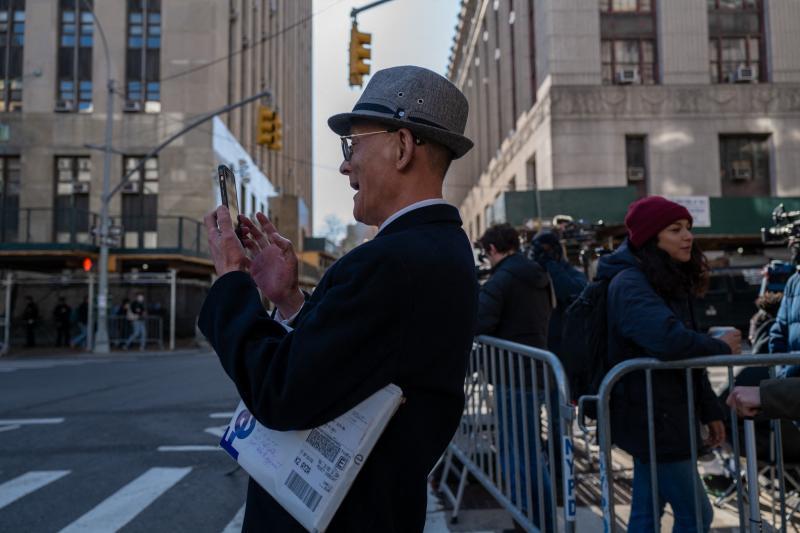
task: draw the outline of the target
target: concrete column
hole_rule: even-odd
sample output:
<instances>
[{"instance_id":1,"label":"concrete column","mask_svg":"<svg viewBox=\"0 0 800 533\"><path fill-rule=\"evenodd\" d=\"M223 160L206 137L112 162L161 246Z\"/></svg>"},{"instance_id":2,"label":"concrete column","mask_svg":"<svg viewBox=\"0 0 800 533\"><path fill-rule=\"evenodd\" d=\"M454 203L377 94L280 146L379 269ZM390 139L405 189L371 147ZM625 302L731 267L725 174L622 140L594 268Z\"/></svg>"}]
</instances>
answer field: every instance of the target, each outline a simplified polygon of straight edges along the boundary
<instances>
[{"instance_id":1,"label":"concrete column","mask_svg":"<svg viewBox=\"0 0 800 533\"><path fill-rule=\"evenodd\" d=\"M53 30L58 27L58 3L51 0L27 0L25 8L26 15L25 26L25 38L23 56L23 112L27 113L34 112L49 113L53 112L56 97L57 57L57 40L58 32Z\"/></svg>"},{"instance_id":2,"label":"concrete column","mask_svg":"<svg viewBox=\"0 0 800 533\"><path fill-rule=\"evenodd\" d=\"M770 81L778 83L800 83L800 54L797 53L800 48L800 31L798 31L798 23L800 19L800 3L796 0L768 0L765 4L765 23L767 43L767 57Z\"/></svg>"},{"instance_id":3,"label":"concrete column","mask_svg":"<svg viewBox=\"0 0 800 533\"><path fill-rule=\"evenodd\" d=\"M708 15L706 2L699 2L695 0L670 0L656 2L657 9L658 51L658 63L662 84L710 84L709 59Z\"/></svg>"},{"instance_id":4,"label":"concrete column","mask_svg":"<svg viewBox=\"0 0 800 533\"><path fill-rule=\"evenodd\" d=\"M601 79L599 8L597 2L582 0L535 0L535 13L537 49L537 83L541 86L549 77L551 85L600 85Z\"/></svg>"}]
</instances>

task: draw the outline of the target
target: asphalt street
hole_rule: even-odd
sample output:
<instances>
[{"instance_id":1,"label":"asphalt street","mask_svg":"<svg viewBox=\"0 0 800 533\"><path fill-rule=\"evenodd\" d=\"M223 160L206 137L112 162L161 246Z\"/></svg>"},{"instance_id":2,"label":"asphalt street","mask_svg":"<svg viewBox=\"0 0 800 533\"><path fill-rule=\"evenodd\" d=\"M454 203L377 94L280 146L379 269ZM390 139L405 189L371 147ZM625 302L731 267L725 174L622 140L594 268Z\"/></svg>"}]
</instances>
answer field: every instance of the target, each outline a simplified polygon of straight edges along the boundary
<instances>
[{"instance_id":1,"label":"asphalt street","mask_svg":"<svg viewBox=\"0 0 800 533\"><path fill-rule=\"evenodd\" d=\"M239 398L213 353L177 356L118 356L99 358L94 356L0 360L0 531L40 532L63 531L110 531L139 532L166 531L219 532L240 530L247 475L216 445Z\"/></svg>"}]
</instances>

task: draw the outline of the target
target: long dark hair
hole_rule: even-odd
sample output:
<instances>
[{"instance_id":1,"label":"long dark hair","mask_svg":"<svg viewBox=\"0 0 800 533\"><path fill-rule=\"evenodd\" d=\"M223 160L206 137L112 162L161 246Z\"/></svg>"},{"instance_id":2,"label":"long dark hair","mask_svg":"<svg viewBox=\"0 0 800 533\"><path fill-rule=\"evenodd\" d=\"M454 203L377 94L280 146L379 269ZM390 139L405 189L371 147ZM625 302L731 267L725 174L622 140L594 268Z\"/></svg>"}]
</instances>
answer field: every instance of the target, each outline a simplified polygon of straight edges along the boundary
<instances>
[{"instance_id":1,"label":"long dark hair","mask_svg":"<svg viewBox=\"0 0 800 533\"><path fill-rule=\"evenodd\" d=\"M638 248L629 244L632 252L639 259L641 267L648 281L658 294L667 299L674 299L689 296L701 297L708 288L709 278L709 267L705 256L695 241L693 241L690 260L686 262L679 262L672 259L668 253L658 247L658 237L656 236Z\"/></svg>"}]
</instances>

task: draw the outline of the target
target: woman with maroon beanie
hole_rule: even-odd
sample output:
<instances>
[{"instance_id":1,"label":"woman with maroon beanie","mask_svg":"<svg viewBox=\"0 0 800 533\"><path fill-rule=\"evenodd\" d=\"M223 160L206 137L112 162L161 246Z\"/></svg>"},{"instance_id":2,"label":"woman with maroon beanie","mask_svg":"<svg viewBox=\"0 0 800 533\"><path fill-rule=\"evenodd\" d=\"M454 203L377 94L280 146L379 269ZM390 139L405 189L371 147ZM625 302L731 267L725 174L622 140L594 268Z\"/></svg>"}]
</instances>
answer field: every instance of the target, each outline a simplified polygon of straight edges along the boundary
<instances>
[{"instance_id":1,"label":"woman with maroon beanie","mask_svg":"<svg viewBox=\"0 0 800 533\"><path fill-rule=\"evenodd\" d=\"M618 250L600 260L597 278L610 280L607 303L608 321L608 362L612 365L637 357L654 357L665 361L720 354L739 353L741 346L741 335L737 330L717 338L698 332L692 311L692 300L707 289L709 270L705 258L692 238L692 214L684 207L657 195L631 203L625 219L629 237ZM696 532L696 500L701 504L702 531L708 531L714 515L695 465L691 460L688 412L688 393L684 370L653 371L654 421L657 465L659 517L654 516L650 472L645 377L643 372L628 373L613 389L611 401L612 441L634 458L633 496L628 532L653 532L667 502L671 505L675 518L674 532ZM693 377L696 419L708 426L708 438L697 446L715 447L724 441L723 411L712 390L705 370L695 370Z\"/></svg>"}]
</instances>

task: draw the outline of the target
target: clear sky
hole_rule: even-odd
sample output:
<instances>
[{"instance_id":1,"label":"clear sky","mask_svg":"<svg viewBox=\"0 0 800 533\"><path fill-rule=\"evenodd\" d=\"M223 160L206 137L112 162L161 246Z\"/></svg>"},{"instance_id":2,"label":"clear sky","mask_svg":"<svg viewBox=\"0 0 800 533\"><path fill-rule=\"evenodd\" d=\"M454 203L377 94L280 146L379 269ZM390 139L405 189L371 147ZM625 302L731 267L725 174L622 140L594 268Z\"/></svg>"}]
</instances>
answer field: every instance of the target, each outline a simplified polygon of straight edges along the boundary
<instances>
[{"instance_id":1,"label":"clear sky","mask_svg":"<svg viewBox=\"0 0 800 533\"><path fill-rule=\"evenodd\" d=\"M326 216L333 213L346 223L352 223L352 190L346 177L337 172L342 159L339 139L327 126L327 118L335 113L350 111L361 92L359 88L350 89L348 82L348 52L351 21L349 14L352 8L369 4L373 0L313 0L313 12L319 14L313 18L313 160L313 216L315 233L322 233ZM359 31L372 33L372 71L392 66L414 64L445 74L461 0L394 0L358 15Z\"/></svg>"}]
</instances>

